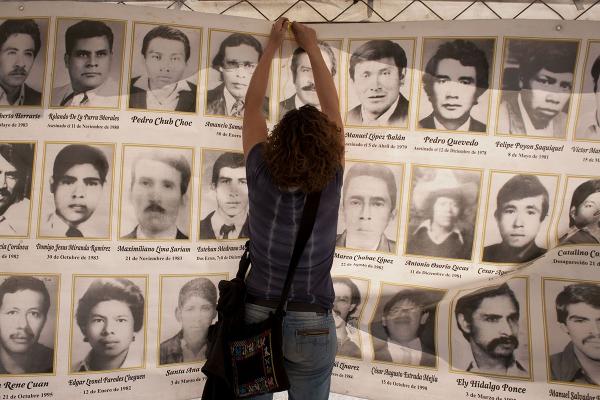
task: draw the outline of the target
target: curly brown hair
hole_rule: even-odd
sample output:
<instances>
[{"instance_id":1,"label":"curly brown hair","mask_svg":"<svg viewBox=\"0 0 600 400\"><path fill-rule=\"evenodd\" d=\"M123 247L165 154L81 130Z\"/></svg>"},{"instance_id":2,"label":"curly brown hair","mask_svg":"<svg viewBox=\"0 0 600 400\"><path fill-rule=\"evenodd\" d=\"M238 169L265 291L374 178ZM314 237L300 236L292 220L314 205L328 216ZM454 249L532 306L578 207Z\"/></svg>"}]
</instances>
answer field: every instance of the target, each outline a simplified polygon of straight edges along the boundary
<instances>
[{"instance_id":1,"label":"curly brown hair","mask_svg":"<svg viewBox=\"0 0 600 400\"><path fill-rule=\"evenodd\" d=\"M322 190L330 181L342 164L344 148L341 138L340 129L321 112L313 106L305 105L299 109L289 111L275 127L265 143L264 157L273 180L277 186L285 188L299 187L303 192L308 193Z\"/></svg>"}]
</instances>

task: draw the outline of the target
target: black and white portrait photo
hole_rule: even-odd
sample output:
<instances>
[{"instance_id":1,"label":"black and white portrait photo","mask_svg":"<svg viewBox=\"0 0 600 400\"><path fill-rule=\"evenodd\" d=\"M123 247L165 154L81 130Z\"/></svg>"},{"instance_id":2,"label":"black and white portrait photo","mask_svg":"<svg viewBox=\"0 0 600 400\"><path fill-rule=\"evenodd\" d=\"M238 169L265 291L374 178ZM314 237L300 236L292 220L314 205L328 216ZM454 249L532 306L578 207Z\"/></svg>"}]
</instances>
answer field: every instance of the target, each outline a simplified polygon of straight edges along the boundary
<instances>
[{"instance_id":1,"label":"black and white portrait photo","mask_svg":"<svg viewBox=\"0 0 600 400\"><path fill-rule=\"evenodd\" d=\"M492 171L484 234L483 262L517 264L527 262L545 254L547 250L549 227L558 184L558 175L552 175L516 174Z\"/></svg>"},{"instance_id":2,"label":"black and white portrait photo","mask_svg":"<svg viewBox=\"0 0 600 400\"><path fill-rule=\"evenodd\" d=\"M267 42L267 36L211 29L209 33L209 43L207 85L205 115L225 116L237 118L243 118L245 106L244 102L249 83ZM264 99L262 108L265 116L269 119L269 96L267 95Z\"/></svg>"},{"instance_id":3,"label":"black and white portrait photo","mask_svg":"<svg viewBox=\"0 0 600 400\"><path fill-rule=\"evenodd\" d=\"M562 383L597 387L600 383L600 333L598 328L600 321L600 282L584 281L571 281L543 278L545 321L547 343L546 352L549 358L548 380L552 383Z\"/></svg>"},{"instance_id":4,"label":"black and white portrait photo","mask_svg":"<svg viewBox=\"0 0 600 400\"><path fill-rule=\"evenodd\" d=\"M434 368L437 366L436 325L436 316L439 303L446 291L439 289L382 283L377 306L370 327L373 342L374 362L387 362L404 365Z\"/></svg>"},{"instance_id":5,"label":"black and white portrait photo","mask_svg":"<svg viewBox=\"0 0 600 400\"><path fill-rule=\"evenodd\" d=\"M245 163L243 153L236 151L229 151L202 149L202 183L200 195L200 212L199 239L204 240L215 239L219 240L249 238L248 217L248 192Z\"/></svg>"},{"instance_id":6,"label":"black and white portrait photo","mask_svg":"<svg viewBox=\"0 0 600 400\"><path fill-rule=\"evenodd\" d=\"M425 38L423 48L423 71L419 107L419 117L418 128L425 130L433 130L457 132L485 133L487 124L489 109L489 88L492 78L495 38L464 38L459 39L435 38Z\"/></svg>"},{"instance_id":7,"label":"black and white portrait photo","mask_svg":"<svg viewBox=\"0 0 600 400\"><path fill-rule=\"evenodd\" d=\"M38 228L38 238L109 239L112 202L114 144L76 143L46 143L44 166L42 181L43 187Z\"/></svg>"},{"instance_id":8,"label":"black and white portrait photo","mask_svg":"<svg viewBox=\"0 0 600 400\"><path fill-rule=\"evenodd\" d=\"M104 20L79 20L60 18L57 21L56 42L54 52L54 64L50 107L56 108L67 107L117 109L120 104L120 86L123 60L124 40L126 25L124 21Z\"/></svg>"},{"instance_id":9,"label":"black and white portrait photo","mask_svg":"<svg viewBox=\"0 0 600 400\"><path fill-rule=\"evenodd\" d=\"M191 225L191 204L190 200L193 159L193 148L179 147L137 146L125 145L123 149L123 156L124 164L122 168L119 238L129 240L133 239L142 240L189 240Z\"/></svg>"},{"instance_id":10,"label":"black and white portrait photo","mask_svg":"<svg viewBox=\"0 0 600 400\"><path fill-rule=\"evenodd\" d=\"M364 307L368 300L369 284L369 280L354 277L340 276L333 276L332 278L335 297L332 311L336 329L337 345L337 356L362 359L361 346L359 325Z\"/></svg>"},{"instance_id":11,"label":"black and white portrait photo","mask_svg":"<svg viewBox=\"0 0 600 400\"><path fill-rule=\"evenodd\" d=\"M404 168L402 164L383 163L359 161L346 161L340 208L340 218L338 224L338 233L335 246L359 250L368 250L396 254L399 219L398 211L400 208L402 179Z\"/></svg>"},{"instance_id":12,"label":"black and white portrait photo","mask_svg":"<svg viewBox=\"0 0 600 400\"><path fill-rule=\"evenodd\" d=\"M59 279L59 275L17 275L0 273L0 376L12 374L21 375L44 374L54 374L55 368L54 348L55 350Z\"/></svg>"},{"instance_id":13,"label":"black and white portrait photo","mask_svg":"<svg viewBox=\"0 0 600 400\"><path fill-rule=\"evenodd\" d=\"M506 282L480 288L469 292L461 291L452 304L450 333L451 353L451 371L516 378L529 378L531 373L529 349L528 288L527 278L515 278Z\"/></svg>"},{"instance_id":14,"label":"black and white portrait photo","mask_svg":"<svg viewBox=\"0 0 600 400\"><path fill-rule=\"evenodd\" d=\"M200 55L201 32L200 28L178 26L154 25L135 22L134 27L130 77L128 108L158 111L170 111L196 113L198 79Z\"/></svg>"},{"instance_id":15,"label":"black and white portrait photo","mask_svg":"<svg viewBox=\"0 0 600 400\"><path fill-rule=\"evenodd\" d=\"M568 176L564 200L557 228L557 237L561 245L580 245L585 244L592 245L596 245L600 244L600 177L578 177Z\"/></svg>"},{"instance_id":16,"label":"black and white portrait photo","mask_svg":"<svg viewBox=\"0 0 600 400\"><path fill-rule=\"evenodd\" d=\"M357 126L373 126L403 128L408 128L408 117L413 58L415 42L411 39L375 39L371 40L350 40L348 49L349 59L347 106L345 124Z\"/></svg>"},{"instance_id":17,"label":"black and white portrait photo","mask_svg":"<svg viewBox=\"0 0 600 400\"><path fill-rule=\"evenodd\" d=\"M217 288L219 281L228 279L228 274L212 274L210 275L161 276L161 307L159 347L159 364L164 365L199 362L206 360L208 327L217 319L216 307L218 296Z\"/></svg>"},{"instance_id":18,"label":"black and white portrait photo","mask_svg":"<svg viewBox=\"0 0 600 400\"><path fill-rule=\"evenodd\" d=\"M289 110L298 109L304 105L308 104L320 109L319 98L318 100L311 64L307 53L294 41L288 40L284 40L281 47L280 82L278 88L279 108L278 115L280 120ZM339 63L340 51L342 44L342 40L323 40L318 42L319 47L324 61L334 80L336 87L339 88L340 76L338 67Z\"/></svg>"},{"instance_id":19,"label":"black and white portrait photo","mask_svg":"<svg viewBox=\"0 0 600 400\"><path fill-rule=\"evenodd\" d=\"M523 39L511 38L506 40L502 76L502 91L496 130L497 135L515 135L545 138L566 138L567 118L573 88L576 63L579 45L577 41L537 39Z\"/></svg>"},{"instance_id":20,"label":"black and white portrait photo","mask_svg":"<svg viewBox=\"0 0 600 400\"><path fill-rule=\"evenodd\" d=\"M600 92L599 88L600 66L600 41L589 41L586 58L586 64L583 70L583 77L577 122L574 136L575 140L590 141L600 141Z\"/></svg>"},{"instance_id":21,"label":"black and white portrait photo","mask_svg":"<svg viewBox=\"0 0 600 400\"><path fill-rule=\"evenodd\" d=\"M477 218L478 203L482 174L480 170L438 168L425 166L414 166L412 172L410 205L407 229L406 255L412 255L467 260L472 258L473 239Z\"/></svg>"},{"instance_id":22,"label":"black and white portrait photo","mask_svg":"<svg viewBox=\"0 0 600 400\"><path fill-rule=\"evenodd\" d=\"M145 300L147 296L147 278L140 276L117 276L95 277L74 275L73 280L73 319L71 336L70 373L84 373L92 371L110 371L129 368L142 368L145 364Z\"/></svg>"},{"instance_id":23,"label":"black and white portrait photo","mask_svg":"<svg viewBox=\"0 0 600 400\"><path fill-rule=\"evenodd\" d=\"M6 107L10 108L27 106L39 108L42 104L45 69L49 19L45 18L25 19L0 19L0 108Z\"/></svg>"},{"instance_id":24,"label":"black and white portrait photo","mask_svg":"<svg viewBox=\"0 0 600 400\"><path fill-rule=\"evenodd\" d=\"M17 142L0 142L0 237L28 237L31 205L31 197L34 161L35 155L35 143Z\"/></svg>"}]
</instances>

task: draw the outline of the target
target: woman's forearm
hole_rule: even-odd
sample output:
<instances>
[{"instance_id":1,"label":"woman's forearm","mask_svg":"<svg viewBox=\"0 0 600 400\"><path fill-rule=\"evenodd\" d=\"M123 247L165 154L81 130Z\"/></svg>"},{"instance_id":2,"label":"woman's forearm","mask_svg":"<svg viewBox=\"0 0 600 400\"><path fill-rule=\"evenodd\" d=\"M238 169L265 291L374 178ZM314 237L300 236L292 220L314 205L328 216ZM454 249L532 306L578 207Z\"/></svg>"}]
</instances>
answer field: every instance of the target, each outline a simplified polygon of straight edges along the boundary
<instances>
[{"instance_id":1,"label":"woman's forearm","mask_svg":"<svg viewBox=\"0 0 600 400\"><path fill-rule=\"evenodd\" d=\"M262 113L262 106L266 93L270 74L271 64L277 49L273 43L269 42L264 51L251 78L245 99L245 113L254 111L258 111Z\"/></svg>"}]
</instances>

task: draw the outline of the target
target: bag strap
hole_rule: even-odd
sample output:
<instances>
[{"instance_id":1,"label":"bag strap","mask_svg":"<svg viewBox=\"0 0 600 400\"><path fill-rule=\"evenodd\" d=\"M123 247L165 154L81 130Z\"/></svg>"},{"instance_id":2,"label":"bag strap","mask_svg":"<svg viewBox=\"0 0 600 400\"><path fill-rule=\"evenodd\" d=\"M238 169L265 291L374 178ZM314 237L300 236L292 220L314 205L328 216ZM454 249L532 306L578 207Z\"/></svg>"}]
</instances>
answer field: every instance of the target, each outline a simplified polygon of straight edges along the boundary
<instances>
[{"instance_id":1,"label":"bag strap","mask_svg":"<svg viewBox=\"0 0 600 400\"><path fill-rule=\"evenodd\" d=\"M238 271L235 277L239 279L243 282L245 279L248 270L251 263L249 250L250 242L248 239L245 244L245 249L243 254L240 259L239 264Z\"/></svg>"},{"instance_id":2,"label":"bag strap","mask_svg":"<svg viewBox=\"0 0 600 400\"><path fill-rule=\"evenodd\" d=\"M308 193L306 199L304 206L299 229L296 239L288 271L282 292L279 304L276 310L276 314L282 315L287 304L288 296L296 269L306 244L312 232L316 218L317 212L321 197L321 191Z\"/></svg>"}]
</instances>

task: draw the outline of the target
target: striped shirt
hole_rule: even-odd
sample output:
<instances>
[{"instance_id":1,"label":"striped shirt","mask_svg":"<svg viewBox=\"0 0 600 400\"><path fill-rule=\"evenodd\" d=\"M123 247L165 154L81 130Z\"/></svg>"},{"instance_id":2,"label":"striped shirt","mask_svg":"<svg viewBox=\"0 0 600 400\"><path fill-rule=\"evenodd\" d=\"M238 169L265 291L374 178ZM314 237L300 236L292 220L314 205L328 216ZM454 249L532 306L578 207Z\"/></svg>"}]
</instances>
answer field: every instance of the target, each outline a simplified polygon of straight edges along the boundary
<instances>
[{"instance_id":1,"label":"striped shirt","mask_svg":"<svg viewBox=\"0 0 600 400\"><path fill-rule=\"evenodd\" d=\"M246 159L246 168L249 197L249 226L251 242L250 249L252 267L246 282L249 295L268 300L279 300L284 283L296 238L299 228L306 195L299 190L294 191L280 190L273 182L263 156L263 143L253 146ZM340 167L331 181L323 190L314 228L301 257L294 277L289 296L290 301L317 304L328 309L333 308L334 292L330 273L335 250L337 221L343 175L343 171Z\"/></svg>"}]
</instances>

